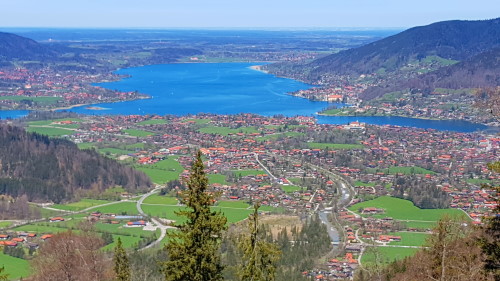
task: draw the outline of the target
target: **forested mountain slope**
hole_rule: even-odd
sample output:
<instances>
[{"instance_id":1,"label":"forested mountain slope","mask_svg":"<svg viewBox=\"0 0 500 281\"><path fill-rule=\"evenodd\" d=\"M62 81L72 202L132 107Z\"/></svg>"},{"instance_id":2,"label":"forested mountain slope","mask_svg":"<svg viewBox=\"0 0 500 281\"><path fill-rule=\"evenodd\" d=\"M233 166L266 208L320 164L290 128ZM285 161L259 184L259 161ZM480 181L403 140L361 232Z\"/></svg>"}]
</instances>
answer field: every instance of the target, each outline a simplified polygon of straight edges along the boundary
<instances>
[{"instance_id":1,"label":"forested mountain slope","mask_svg":"<svg viewBox=\"0 0 500 281\"><path fill-rule=\"evenodd\" d=\"M146 175L131 168L120 164L114 160L103 157L93 150L79 150L75 144L63 139L52 139L45 136L32 133L28 133L21 128L4 125L0 125L0 194L5 194L17 197L26 194L30 201L45 201L50 200L56 202L72 199L79 190L92 190L99 192L107 188L119 185L129 190L135 190L145 188L152 184Z\"/></svg>"}]
</instances>

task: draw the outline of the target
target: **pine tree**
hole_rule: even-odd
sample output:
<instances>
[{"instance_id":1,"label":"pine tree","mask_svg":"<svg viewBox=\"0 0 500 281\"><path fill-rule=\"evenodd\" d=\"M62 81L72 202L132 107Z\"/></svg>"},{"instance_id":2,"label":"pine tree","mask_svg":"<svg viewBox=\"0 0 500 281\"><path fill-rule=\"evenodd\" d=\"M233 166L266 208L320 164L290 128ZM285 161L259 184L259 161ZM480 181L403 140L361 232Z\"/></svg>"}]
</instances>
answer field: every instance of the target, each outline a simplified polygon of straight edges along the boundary
<instances>
[{"instance_id":1,"label":"pine tree","mask_svg":"<svg viewBox=\"0 0 500 281\"><path fill-rule=\"evenodd\" d=\"M249 216L248 225L250 234L242 239L239 246L243 253L243 262L240 267L239 274L242 281L271 281L275 280L276 268L276 263L280 258L281 253L276 245L266 241L262 240L259 236L258 211L260 204L254 204L254 212Z\"/></svg>"},{"instance_id":2,"label":"pine tree","mask_svg":"<svg viewBox=\"0 0 500 281\"><path fill-rule=\"evenodd\" d=\"M122 245L121 239L119 238L118 237L117 243L114 250L114 269L116 276L117 280L123 281L127 281L131 280L131 273L129 261L127 254Z\"/></svg>"},{"instance_id":3,"label":"pine tree","mask_svg":"<svg viewBox=\"0 0 500 281\"><path fill-rule=\"evenodd\" d=\"M208 179L205 173L203 163L201 157L201 152L198 151L196 158L192 165L190 177L187 183L188 188L183 194L181 201L187 206L187 210L176 212L176 214L187 218L187 222L179 226L180 231L176 232L171 235L171 241L165 246L169 256L169 260L163 263L163 271L167 281L182 281L186 280L195 281L210 281L223 280L222 273L224 267L221 264L220 252L219 251L222 237L222 233L226 228L226 224L227 220L223 214L219 212L213 212L210 208L213 204L215 197L207 192L208 184Z\"/></svg>"}]
</instances>

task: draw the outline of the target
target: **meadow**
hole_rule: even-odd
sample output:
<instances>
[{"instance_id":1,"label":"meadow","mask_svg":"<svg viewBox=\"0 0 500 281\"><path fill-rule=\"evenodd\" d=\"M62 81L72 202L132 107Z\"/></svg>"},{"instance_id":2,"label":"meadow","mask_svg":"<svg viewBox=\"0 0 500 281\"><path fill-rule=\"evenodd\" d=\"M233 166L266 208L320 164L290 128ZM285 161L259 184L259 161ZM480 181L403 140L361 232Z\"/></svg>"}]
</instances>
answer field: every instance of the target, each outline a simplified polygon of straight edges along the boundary
<instances>
[{"instance_id":1,"label":"meadow","mask_svg":"<svg viewBox=\"0 0 500 281\"><path fill-rule=\"evenodd\" d=\"M124 129L123 132L131 136L138 137L146 137L154 135L155 133L147 131L134 129Z\"/></svg>"},{"instance_id":2,"label":"meadow","mask_svg":"<svg viewBox=\"0 0 500 281\"><path fill-rule=\"evenodd\" d=\"M79 201L67 204L57 204L50 206L53 208L70 211L78 211L91 207L111 202L112 201L103 200L87 199L83 199Z\"/></svg>"},{"instance_id":3,"label":"meadow","mask_svg":"<svg viewBox=\"0 0 500 281\"><path fill-rule=\"evenodd\" d=\"M377 251L380 256L380 262L387 264L393 262L393 261L402 259L406 257L414 255L418 250L417 248L412 248L390 247L369 247L364 253L361 260L362 264L365 265L370 263L374 263L376 260L376 255L375 251Z\"/></svg>"},{"instance_id":4,"label":"meadow","mask_svg":"<svg viewBox=\"0 0 500 281\"><path fill-rule=\"evenodd\" d=\"M209 126L200 129L198 130L202 133L209 134L216 134L226 136L230 134L236 134L241 133L246 134L259 133L259 132L256 128L252 127L242 127L235 129L234 129L227 127L223 127Z\"/></svg>"},{"instance_id":5,"label":"meadow","mask_svg":"<svg viewBox=\"0 0 500 281\"><path fill-rule=\"evenodd\" d=\"M234 173L236 177L242 177L252 175L257 175L268 174L263 170L233 170L232 172Z\"/></svg>"},{"instance_id":6,"label":"meadow","mask_svg":"<svg viewBox=\"0 0 500 281\"><path fill-rule=\"evenodd\" d=\"M309 147L309 148L316 149L345 149L347 150L352 149L363 149L364 147L363 145L359 144L349 144L331 143L307 143Z\"/></svg>"},{"instance_id":7,"label":"meadow","mask_svg":"<svg viewBox=\"0 0 500 281\"><path fill-rule=\"evenodd\" d=\"M69 135L70 135L74 133L74 131L60 128L50 127L39 127L29 126L27 129L28 132L36 133L49 136L50 137Z\"/></svg>"},{"instance_id":8,"label":"meadow","mask_svg":"<svg viewBox=\"0 0 500 281\"><path fill-rule=\"evenodd\" d=\"M29 263L27 260L14 257L7 255L0 251L0 267L5 267L5 273L9 275L9 279L14 280L12 279L19 280L17 279L28 277L30 274L30 268Z\"/></svg>"},{"instance_id":9,"label":"meadow","mask_svg":"<svg viewBox=\"0 0 500 281\"><path fill-rule=\"evenodd\" d=\"M138 170L143 171L147 175L148 175L153 182L159 184L163 184L169 181L173 180L178 179L179 175L184 171L184 167L181 166L177 160L178 156L172 156L174 157L169 157L154 164L150 165L137 165L134 167Z\"/></svg>"},{"instance_id":10,"label":"meadow","mask_svg":"<svg viewBox=\"0 0 500 281\"><path fill-rule=\"evenodd\" d=\"M413 232L392 232L394 233L389 233L389 235L400 236L402 239L398 242L394 241L389 243L389 245L402 246L422 246L424 245L427 238L428 238L429 234L425 233Z\"/></svg>"},{"instance_id":11,"label":"meadow","mask_svg":"<svg viewBox=\"0 0 500 281\"><path fill-rule=\"evenodd\" d=\"M381 172L381 173L388 174L403 174L407 175L414 174L436 174L433 171L416 166L410 167L403 167L393 166L388 168L384 169L371 168L367 169L368 172L373 174Z\"/></svg>"},{"instance_id":12,"label":"meadow","mask_svg":"<svg viewBox=\"0 0 500 281\"><path fill-rule=\"evenodd\" d=\"M410 201L387 196L382 196L375 199L359 203L349 207L349 210L359 213L359 209L370 207L374 207L384 209L386 213L373 215L373 217L379 218L390 217L394 219L403 221L410 220L429 222L434 222L439 220L443 215L447 214L451 216L457 216L465 218L464 214L461 210L455 209L421 209L417 207Z\"/></svg>"}]
</instances>

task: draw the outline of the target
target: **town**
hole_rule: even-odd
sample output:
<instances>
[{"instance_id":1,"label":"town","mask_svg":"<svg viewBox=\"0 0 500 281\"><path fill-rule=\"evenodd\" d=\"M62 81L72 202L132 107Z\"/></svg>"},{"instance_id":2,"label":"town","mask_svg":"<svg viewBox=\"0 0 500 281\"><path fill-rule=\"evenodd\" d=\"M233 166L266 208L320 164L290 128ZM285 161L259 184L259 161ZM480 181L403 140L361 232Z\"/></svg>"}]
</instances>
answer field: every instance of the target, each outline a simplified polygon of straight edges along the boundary
<instances>
[{"instance_id":1,"label":"town","mask_svg":"<svg viewBox=\"0 0 500 281\"><path fill-rule=\"evenodd\" d=\"M442 214L461 216L472 224L482 224L482 219L491 215L496 206L494 191L482 188L482 184L498 184L500 178L488 169L487 164L498 159L500 140L497 136L480 133L464 133L392 126L378 126L355 122L345 125L317 124L314 117L267 117L251 114L227 115L200 114L189 116L124 115L104 116L76 116L43 121L24 119L11 121L25 126L29 131L69 139L83 149L94 149L109 157L116 159L146 173L158 187L151 194L128 194L122 190L115 191L120 200L113 205L98 207L101 197L94 193L81 208L69 209L63 205L45 205L49 209L61 211L58 216L50 217L49 225L63 223L67 227L84 218L101 221L100 230L113 228L119 235L126 235L131 226L135 229L147 228L150 232L129 243L142 248L156 240L162 243L167 227L179 218L172 211L180 208L176 197L188 175L193 153L199 149L202 153L211 189L220 194L217 205L234 223L245 218L253 201L262 203L261 211L270 215L292 215L304 218L317 213L329 229L333 250L328 262L303 274L319 280L349 278L360 264L373 259L373 249L379 250L388 261L410 255L423 246L423 241ZM20 221L1 232L4 245L8 247L23 245L30 249L45 239L35 237L50 238L51 231L32 232L33 228ZM42 231L44 223L35 222ZM389 250L398 249L397 256ZM136 211L137 203L142 210Z\"/></svg>"}]
</instances>

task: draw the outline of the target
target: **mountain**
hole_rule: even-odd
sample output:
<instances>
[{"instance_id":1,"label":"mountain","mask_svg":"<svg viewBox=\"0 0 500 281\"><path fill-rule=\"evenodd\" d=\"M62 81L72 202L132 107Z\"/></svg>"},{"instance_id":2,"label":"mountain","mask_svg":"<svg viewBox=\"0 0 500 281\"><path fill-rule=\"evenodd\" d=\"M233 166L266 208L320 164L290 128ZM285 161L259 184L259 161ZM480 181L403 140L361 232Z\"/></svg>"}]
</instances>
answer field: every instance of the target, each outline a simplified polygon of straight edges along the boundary
<instances>
[{"instance_id":1,"label":"mountain","mask_svg":"<svg viewBox=\"0 0 500 281\"><path fill-rule=\"evenodd\" d=\"M326 73L330 73L342 75L351 74L373 73L382 68L386 71L393 71L413 61L422 59L428 56L438 56L442 58L460 61L500 45L500 18L495 19L478 21L449 21L439 22L424 26L411 28L400 33L360 47L347 50L315 60L306 66L312 68L311 75L316 76Z\"/></svg>"},{"instance_id":2,"label":"mountain","mask_svg":"<svg viewBox=\"0 0 500 281\"><path fill-rule=\"evenodd\" d=\"M52 139L42 135L27 132L22 128L5 125L0 125L0 194L5 194L15 197L26 195L30 201L48 201L59 202L73 199L80 190L91 190L97 193L111 187L119 185L130 191L146 188L151 185L149 178L144 174L130 167L122 165L114 160L104 157L94 150L79 150L75 144L67 140L61 139Z\"/></svg>"},{"instance_id":3,"label":"mountain","mask_svg":"<svg viewBox=\"0 0 500 281\"><path fill-rule=\"evenodd\" d=\"M9 62L13 60L42 60L49 59L57 57L58 53L50 48L39 43L31 39L9 33L0 32L0 62Z\"/></svg>"},{"instance_id":4,"label":"mountain","mask_svg":"<svg viewBox=\"0 0 500 281\"><path fill-rule=\"evenodd\" d=\"M430 92L437 88L459 89L463 88L494 87L500 85L500 47L497 47L450 66L439 68L439 69L407 80L403 79L389 82L379 86L369 88L362 93L361 98L368 100L384 95L385 93L408 89L418 89Z\"/></svg>"}]
</instances>

